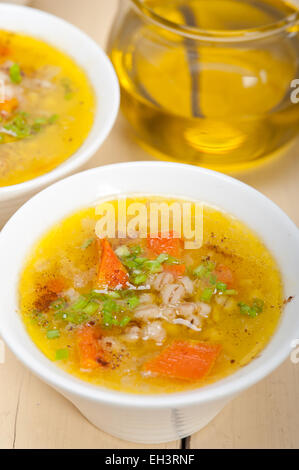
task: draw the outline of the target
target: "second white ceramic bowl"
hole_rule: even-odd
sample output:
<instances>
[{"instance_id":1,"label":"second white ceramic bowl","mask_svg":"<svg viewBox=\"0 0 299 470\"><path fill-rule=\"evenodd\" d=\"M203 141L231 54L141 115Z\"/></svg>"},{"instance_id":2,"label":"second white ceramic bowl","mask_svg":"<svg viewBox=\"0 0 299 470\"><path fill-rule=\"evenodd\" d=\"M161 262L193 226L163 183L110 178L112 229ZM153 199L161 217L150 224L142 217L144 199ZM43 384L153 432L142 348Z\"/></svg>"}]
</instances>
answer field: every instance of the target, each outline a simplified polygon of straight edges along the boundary
<instances>
[{"instance_id":1,"label":"second white ceramic bowl","mask_svg":"<svg viewBox=\"0 0 299 470\"><path fill-rule=\"evenodd\" d=\"M16 185L5 187L0 187L0 228L18 207L40 189L80 168L96 152L108 135L115 121L119 108L120 94L118 80L110 60L97 44L84 33L74 26L59 18L52 15L32 8L0 3L0 29L23 33L41 39L65 52L75 60L86 72L95 90L97 101L97 106L94 124L86 140L76 153L52 171L30 181Z\"/></svg>"},{"instance_id":2,"label":"second white ceramic bowl","mask_svg":"<svg viewBox=\"0 0 299 470\"><path fill-rule=\"evenodd\" d=\"M274 204L260 193L240 182L224 175L192 166L154 162L143 162L114 165L98 168L72 176L47 188L29 201L16 213L4 228L0 235L0 333L18 358L37 375L73 402L90 421L103 430L125 440L146 443L155 443L179 439L191 434L203 427L221 410L226 403L243 390L262 379L286 359L291 350L291 343L299 334L299 231L289 218ZM133 193L174 196L199 200L217 206L242 220L262 238L277 260L283 277L285 296L295 296L294 300L286 305L278 328L270 343L257 358L234 374L214 384L188 392L163 395L134 395L112 391L86 383L64 372L42 354L28 336L18 312L18 285L20 273L28 253L39 238L54 224L69 214L102 199Z\"/></svg>"}]
</instances>

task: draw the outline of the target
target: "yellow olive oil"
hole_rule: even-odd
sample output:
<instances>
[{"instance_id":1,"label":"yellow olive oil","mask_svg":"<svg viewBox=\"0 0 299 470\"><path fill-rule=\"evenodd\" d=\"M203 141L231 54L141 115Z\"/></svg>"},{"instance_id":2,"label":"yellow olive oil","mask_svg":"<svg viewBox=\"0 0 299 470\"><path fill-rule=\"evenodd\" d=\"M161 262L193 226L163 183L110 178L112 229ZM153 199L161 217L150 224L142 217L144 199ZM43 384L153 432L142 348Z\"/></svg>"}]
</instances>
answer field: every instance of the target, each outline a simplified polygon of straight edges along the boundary
<instances>
[{"instance_id":1,"label":"yellow olive oil","mask_svg":"<svg viewBox=\"0 0 299 470\"><path fill-rule=\"evenodd\" d=\"M187 0L145 0L137 7L126 12L111 36L109 48L121 84L123 112L134 129L138 139L146 148L160 158L211 167L231 169L249 164L274 152L286 145L298 133L299 117L299 106L290 101L291 83L298 76L299 43L297 29L294 25L278 30L277 24L298 13L295 6L282 0ZM201 35L190 36L184 35L187 26ZM170 25L172 29L163 28L164 23ZM156 22L149 21L155 14ZM213 36L209 41L208 35Z\"/></svg>"}]
</instances>

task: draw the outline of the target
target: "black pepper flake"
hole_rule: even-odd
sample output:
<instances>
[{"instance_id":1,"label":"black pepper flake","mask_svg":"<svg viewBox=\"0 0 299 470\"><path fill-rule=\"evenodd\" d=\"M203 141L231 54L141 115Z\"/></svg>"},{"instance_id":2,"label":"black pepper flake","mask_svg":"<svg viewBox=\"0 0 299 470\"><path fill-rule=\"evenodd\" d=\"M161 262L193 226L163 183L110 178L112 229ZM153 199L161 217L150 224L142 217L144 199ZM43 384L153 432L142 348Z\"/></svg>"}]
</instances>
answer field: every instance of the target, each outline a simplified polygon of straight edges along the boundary
<instances>
[{"instance_id":1,"label":"black pepper flake","mask_svg":"<svg viewBox=\"0 0 299 470\"><path fill-rule=\"evenodd\" d=\"M291 302L294 298L294 296L289 296L288 298L284 300L283 304L285 305Z\"/></svg>"},{"instance_id":2,"label":"black pepper flake","mask_svg":"<svg viewBox=\"0 0 299 470\"><path fill-rule=\"evenodd\" d=\"M97 363L98 363L104 367L106 367L110 364L108 362L99 357L96 358Z\"/></svg>"}]
</instances>

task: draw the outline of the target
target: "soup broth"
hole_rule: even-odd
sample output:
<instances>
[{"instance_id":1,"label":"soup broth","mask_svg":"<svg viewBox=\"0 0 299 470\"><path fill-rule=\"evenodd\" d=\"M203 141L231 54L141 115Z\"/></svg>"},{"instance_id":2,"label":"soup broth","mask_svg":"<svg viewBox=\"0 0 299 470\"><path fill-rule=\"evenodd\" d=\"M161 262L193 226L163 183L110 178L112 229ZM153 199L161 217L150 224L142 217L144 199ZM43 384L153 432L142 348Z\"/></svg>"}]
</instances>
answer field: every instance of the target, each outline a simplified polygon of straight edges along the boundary
<instances>
[{"instance_id":1,"label":"soup broth","mask_svg":"<svg viewBox=\"0 0 299 470\"><path fill-rule=\"evenodd\" d=\"M52 170L76 152L83 143L91 129L94 120L95 106L95 98L93 89L84 71L67 55L41 40L26 36L5 31L0 31L0 187L21 183L32 179Z\"/></svg>"},{"instance_id":2,"label":"soup broth","mask_svg":"<svg viewBox=\"0 0 299 470\"><path fill-rule=\"evenodd\" d=\"M243 223L215 208L205 205L203 214L204 238L202 248L187 250L174 232L161 233L155 238L118 238L99 240L94 232L98 218L94 207L85 209L68 217L53 228L40 240L28 258L20 280L20 310L28 332L35 344L48 358L66 371L92 384L116 390L140 394L177 392L200 387L219 380L245 366L261 352L275 331L282 311L283 293L281 278L275 261L260 239ZM134 202L148 203L147 198L127 199L127 204Z\"/></svg>"}]
</instances>

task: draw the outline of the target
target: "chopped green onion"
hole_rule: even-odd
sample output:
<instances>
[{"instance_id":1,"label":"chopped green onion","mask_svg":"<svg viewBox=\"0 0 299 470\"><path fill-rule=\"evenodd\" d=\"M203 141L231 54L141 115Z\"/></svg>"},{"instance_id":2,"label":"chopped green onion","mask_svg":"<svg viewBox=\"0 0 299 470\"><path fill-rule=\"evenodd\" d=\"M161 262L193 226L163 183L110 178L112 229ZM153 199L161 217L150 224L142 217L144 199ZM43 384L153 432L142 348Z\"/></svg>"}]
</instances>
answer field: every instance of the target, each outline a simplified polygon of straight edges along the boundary
<instances>
[{"instance_id":1,"label":"chopped green onion","mask_svg":"<svg viewBox=\"0 0 299 470\"><path fill-rule=\"evenodd\" d=\"M54 114L48 118L48 122L49 124L53 124L58 120L59 116L58 114Z\"/></svg>"},{"instance_id":2,"label":"chopped green onion","mask_svg":"<svg viewBox=\"0 0 299 470\"><path fill-rule=\"evenodd\" d=\"M256 310L258 314L262 312L264 307L264 301L260 299L256 298L253 299L253 303L252 307Z\"/></svg>"},{"instance_id":3,"label":"chopped green onion","mask_svg":"<svg viewBox=\"0 0 299 470\"><path fill-rule=\"evenodd\" d=\"M10 68L9 74L10 72L10 77L11 81L15 84L17 84L21 83L22 79L20 66L16 63L14 63Z\"/></svg>"},{"instance_id":4,"label":"chopped green onion","mask_svg":"<svg viewBox=\"0 0 299 470\"><path fill-rule=\"evenodd\" d=\"M206 264L208 271L211 271L209 272L213 271L216 267L215 263L211 261L207 261Z\"/></svg>"},{"instance_id":5,"label":"chopped green onion","mask_svg":"<svg viewBox=\"0 0 299 470\"><path fill-rule=\"evenodd\" d=\"M140 269L133 269L132 271L132 275L134 276L142 274L144 272Z\"/></svg>"},{"instance_id":6,"label":"chopped green onion","mask_svg":"<svg viewBox=\"0 0 299 470\"><path fill-rule=\"evenodd\" d=\"M124 245L121 246L120 246L115 250L115 254L119 257L121 258L130 256L130 252L128 247Z\"/></svg>"},{"instance_id":7,"label":"chopped green onion","mask_svg":"<svg viewBox=\"0 0 299 470\"><path fill-rule=\"evenodd\" d=\"M213 272L215 268L215 263L214 263L210 261L206 261L195 269L192 273L197 277L201 279L208 278L210 278L210 283L215 284L217 280L216 276L212 274L212 270Z\"/></svg>"},{"instance_id":8,"label":"chopped green onion","mask_svg":"<svg viewBox=\"0 0 299 470\"><path fill-rule=\"evenodd\" d=\"M32 129L37 132L39 132L40 131L42 126L46 125L48 122L49 121L45 118L36 118L32 126Z\"/></svg>"},{"instance_id":9,"label":"chopped green onion","mask_svg":"<svg viewBox=\"0 0 299 470\"><path fill-rule=\"evenodd\" d=\"M59 330L48 330L46 335L48 339L56 339L60 337L60 333Z\"/></svg>"},{"instance_id":10,"label":"chopped green onion","mask_svg":"<svg viewBox=\"0 0 299 470\"><path fill-rule=\"evenodd\" d=\"M225 291L225 294L231 296L237 295L239 293L234 289L229 289Z\"/></svg>"},{"instance_id":11,"label":"chopped green onion","mask_svg":"<svg viewBox=\"0 0 299 470\"><path fill-rule=\"evenodd\" d=\"M50 304L50 308L54 310L60 310L64 308L66 304L64 300L60 299L56 300Z\"/></svg>"},{"instance_id":12,"label":"chopped green onion","mask_svg":"<svg viewBox=\"0 0 299 470\"><path fill-rule=\"evenodd\" d=\"M137 256L138 255L140 254L142 250L140 246L138 245L134 246L130 248L132 254Z\"/></svg>"},{"instance_id":13,"label":"chopped green onion","mask_svg":"<svg viewBox=\"0 0 299 470\"><path fill-rule=\"evenodd\" d=\"M19 112L14 118L14 119L4 126L5 129L12 132L17 138L23 138L28 137L31 133L31 128L28 123L27 120L27 114L23 112Z\"/></svg>"},{"instance_id":14,"label":"chopped green onion","mask_svg":"<svg viewBox=\"0 0 299 470\"><path fill-rule=\"evenodd\" d=\"M124 327L128 325L128 324L131 320L132 319L128 316L126 316L119 322L119 326L123 328Z\"/></svg>"},{"instance_id":15,"label":"chopped green onion","mask_svg":"<svg viewBox=\"0 0 299 470\"><path fill-rule=\"evenodd\" d=\"M217 282L216 287L217 290L221 292L226 292L227 288L227 284L226 284L222 282Z\"/></svg>"},{"instance_id":16,"label":"chopped green onion","mask_svg":"<svg viewBox=\"0 0 299 470\"><path fill-rule=\"evenodd\" d=\"M89 301L89 300L82 296L71 306L71 309L76 312L81 311L86 307Z\"/></svg>"},{"instance_id":17,"label":"chopped green onion","mask_svg":"<svg viewBox=\"0 0 299 470\"><path fill-rule=\"evenodd\" d=\"M113 324L113 318L112 314L107 312L103 312L103 324L108 327L111 327Z\"/></svg>"},{"instance_id":18,"label":"chopped green onion","mask_svg":"<svg viewBox=\"0 0 299 470\"><path fill-rule=\"evenodd\" d=\"M134 309L135 308L139 305L140 301L138 297L137 296L133 296L127 300L128 305L130 309Z\"/></svg>"},{"instance_id":19,"label":"chopped green onion","mask_svg":"<svg viewBox=\"0 0 299 470\"><path fill-rule=\"evenodd\" d=\"M159 255L156 259L157 262L162 263L163 263L169 259L169 255L167 254L162 253L162 254Z\"/></svg>"},{"instance_id":20,"label":"chopped green onion","mask_svg":"<svg viewBox=\"0 0 299 470\"><path fill-rule=\"evenodd\" d=\"M217 279L216 275L212 274L211 273L208 277L209 281L212 285L216 285L217 283Z\"/></svg>"},{"instance_id":21,"label":"chopped green onion","mask_svg":"<svg viewBox=\"0 0 299 470\"><path fill-rule=\"evenodd\" d=\"M94 315L99 309L99 304L97 302L93 301L92 301L88 303L87 306L82 309L83 312L88 315Z\"/></svg>"},{"instance_id":22,"label":"chopped green onion","mask_svg":"<svg viewBox=\"0 0 299 470\"><path fill-rule=\"evenodd\" d=\"M135 269L139 267L138 263L135 262L135 259L127 258L125 258L122 260L124 265L128 268L131 269Z\"/></svg>"},{"instance_id":23,"label":"chopped green onion","mask_svg":"<svg viewBox=\"0 0 299 470\"><path fill-rule=\"evenodd\" d=\"M110 327L113 325L118 325L118 323L117 319L113 317L113 314L117 313L120 311L120 307L115 301L111 299L108 299L104 301L103 305L102 316L103 322L105 326Z\"/></svg>"},{"instance_id":24,"label":"chopped green onion","mask_svg":"<svg viewBox=\"0 0 299 470\"><path fill-rule=\"evenodd\" d=\"M110 291L106 293L95 291L97 290L92 290L86 297L90 300L96 299L104 301L108 299L119 299L121 298L121 294L118 292L114 291Z\"/></svg>"},{"instance_id":25,"label":"chopped green onion","mask_svg":"<svg viewBox=\"0 0 299 470\"><path fill-rule=\"evenodd\" d=\"M82 314L78 312L66 311L68 312L64 312L62 318L70 323L73 323L77 325L80 325L88 320L88 316L86 314Z\"/></svg>"},{"instance_id":26,"label":"chopped green onion","mask_svg":"<svg viewBox=\"0 0 299 470\"><path fill-rule=\"evenodd\" d=\"M205 265L201 264L203 265L198 266L193 272L193 274L197 277L201 279L205 278L208 273L208 271Z\"/></svg>"},{"instance_id":27,"label":"chopped green onion","mask_svg":"<svg viewBox=\"0 0 299 470\"><path fill-rule=\"evenodd\" d=\"M103 306L103 312L106 313L110 314L112 313L119 312L120 308L120 307L115 301L111 299L108 299L104 301Z\"/></svg>"},{"instance_id":28,"label":"chopped green onion","mask_svg":"<svg viewBox=\"0 0 299 470\"><path fill-rule=\"evenodd\" d=\"M120 299L121 297L120 293L119 293L115 291L112 291L104 295L107 296L108 298L115 299Z\"/></svg>"},{"instance_id":29,"label":"chopped green onion","mask_svg":"<svg viewBox=\"0 0 299 470\"><path fill-rule=\"evenodd\" d=\"M64 360L68 359L69 355L69 351L66 349L58 349L60 350L56 350L56 354L55 359L57 361Z\"/></svg>"},{"instance_id":30,"label":"chopped green onion","mask_svg":"<svg viewBox=\"0 0 299 470\"><path fill-rule=\"evenodd\" d=\"M136 264L141 265L148 261L148 259L143 257L136 257L138 258L134 258L136 259L134 260Z\"/></svg>"},{"instance_id":31,"label":"chopped green onion","mask_svg":"<svg viewBox=\"0 0 299 470\"><path fill-rule=\"evenodd\" d=\"M202 293L201 296L200 300L204 302L210 302L211 299L214 293L214 289L212 288L205 288Z\"/></svg>"},{"instance_id":32,"label":"chopped green onion","mask_svg":"<svg viewBox=\"0 0 299 470\"><path fill-rule=\"evenodd\" d=\"M4 128L12 133L16 137L20 139L27 137L35 133L40 131L42 127L55 121L54 116L50 118L46 118L42 117L36 118L31 124L29 121L29 117L30 117L27 113L23 112L18 112L13 119L4 126Z\"/></svg>"},{"instance_id":33,"label":"chopped green onion","mask_svg":"<svg viewBox=\"0 0 299 470\"><path fill-rule=\"evenodd\" d=\"M105 295L101 292L95 291L97 290L92 290L91 292L86 295L86 298L90 300L97 299L101 300L105 300Z\"/></svg>"},{"instance_id":34,"label":"chopped green onion","mask_svg":"<svg viewBox=\"0 0 299 470\"><path fill-rule=\"evenodd\" d=\"M149 260L144 263L144 267L152 274L161 272L163 269L161 263L156 260Z\"/></svg>"},{"instance_id":35,"label":"chopped green onion","mask_svg":"<svg viewBox=\"0 0 299 470\"><path fill-rule=\"evenodd\" d=\"M65 320L69 317L68 316L66 311L62 309L59 309L55 312L54 317L55 315L55 319L60 319Z\"/></svg>"},{"instance_id":36,"label":"chopped green onion","mask_svg":"<svg viewBox=\"0 0 299 470\"><path fill-rule=\"evenodd\" d=\"M94 240L94 238L90 238L92 239L89 239L85 241L84 242L81 246L82 251L83 250L85 250L90 246L91 246Z\"/></svg>"},{"instance_id":37,"label":"chopped green onion","mask_svg":"<svg viewBox=\"0 0 299 470\"><path fill-rule=\"evenodd\" d=\"M240 309L241 314L252 316L251 314L251 310L252 310L250 306L243 302L240 302L238 305Z\"/></svg>"},{"instance_id":38,"label":"chopped green onion","mask_svg":"<svg viewBox=\"0 0 299 470\"><path fill-rule=\"evenodd\" d=\"M168 257L166 261L165 262L166 264L173 265L181 264L181 261L178 259L169 255L168 256Z\"/></svg>"},{"instance_id":39,"label":"chopped green onion","mask_svg":"<svg viewBox=\"0 0 299 470\"><path fill-rule=\"evenodd\" d=\"M240 313L244 315L248 315L253 318L257 317L263 310L264 306L264 304L263 300L259 299L254 299L253 302L252 306L249 305L241 301L238 305L240 309Z\"/></svg>"},{"instance_id":40,"label":"chopped green onion","mask_svg":"<svg viewBox=\"0 0 299 470\"><path fill-rule=\"evenodd\" d=\"M147 278L146 274L140 274L133 278L133 283L136 285L140 285L145 283L147 279Z\"/></svg>"}]
</instances>

